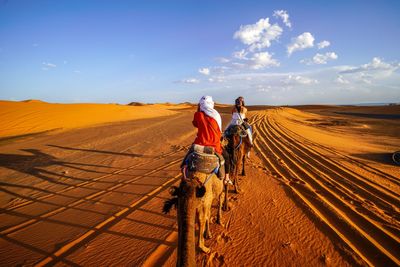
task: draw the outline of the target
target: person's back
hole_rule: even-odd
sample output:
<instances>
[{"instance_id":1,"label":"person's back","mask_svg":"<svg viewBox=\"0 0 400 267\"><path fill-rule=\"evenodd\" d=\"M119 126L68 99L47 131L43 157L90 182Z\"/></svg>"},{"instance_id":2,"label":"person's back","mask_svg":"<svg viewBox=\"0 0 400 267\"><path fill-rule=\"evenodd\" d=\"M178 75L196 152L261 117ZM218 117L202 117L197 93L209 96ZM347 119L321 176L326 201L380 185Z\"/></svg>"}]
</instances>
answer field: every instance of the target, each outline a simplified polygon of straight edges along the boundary
<instances>
[{"instance_id":1,"label":"person's back","mask_svg":"<svg viewBox=\"0 0 400 267\"><path fill-rule=\"evenodd\" d=\"M211 96L203 96L200 100L197 111L195 112L194 117L192 122L194 126L198 129L196 137L192 145L197 145L201 146L205 150L209 150L211 147L220 161L220 166L218 176L226 182L230 182L228 173L225 172L226 168L227 167L229 173L229 167L225 165L229 163L229 159L224 159L225 154L222 148L221 142L222 128L222 122L220 114L214 109L214 103ZM182 171L185 177L186 159L189 154L193 152L194 147L192 146L182 163L181 167Z\"/></svg>"},{"instance_id":2,"label":"person's back","mask_svg":"<svg viewBox=\"0 0 400 267\"><path fill-rule=\"evenodd\" d=\"M222 154L222 149L220 141L221 137L221 131L218 124L216 120L211 117L206 115L203 111L197 111L194 115L193 124L198 130L196 138L194 144L213 147L217 153Z\"/></svg>"},{"instance_id":3,"label":"person's back","mask_svg":"<svg viewBox=\"0 0 400 267\"><path fill-rule=\"evenodd\" d=\"M236 125L242 125L246 130L248 138L247 138L249 146L251 147L253 146L252 131L250 124L247 122L246 117L247 113L247 109L244 104L244 98L240 96L235 101L235 105L232 110L232 117L231 121L226 128L225 131L227 131L231 126ZM250 156L250 152L248 152L248 156Z\"/></svg>"},{"instance_id":4,"label":"person's back","mask_svg":"<svg viewBox=\"0 0 400 267\"><path fill-rule=\"evenodd\" d=\"M243 106L237 106L235 105L231 111L232 117L231 121L229 125L241 125L246 117L247 109Z\"/></svg>"}]
</instances>

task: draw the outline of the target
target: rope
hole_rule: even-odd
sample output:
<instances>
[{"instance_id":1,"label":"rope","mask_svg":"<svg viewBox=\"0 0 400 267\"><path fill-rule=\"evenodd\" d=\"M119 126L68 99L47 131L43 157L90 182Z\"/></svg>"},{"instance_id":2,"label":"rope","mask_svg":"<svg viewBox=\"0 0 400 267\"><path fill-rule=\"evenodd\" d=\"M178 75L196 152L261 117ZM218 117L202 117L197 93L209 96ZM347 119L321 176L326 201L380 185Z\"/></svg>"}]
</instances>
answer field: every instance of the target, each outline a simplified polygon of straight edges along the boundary
<instances>
[{"instance_id":1,"label":"rope","mask_svg":"<svg viewBox=\"0 0 400 267\"><path fill-rule=\"evenodd\" d=\"M242 141L242 137L243 136L239 135L240 136L240 140L239 144L235 147L235 150L239 149L240 145L241 147Z\"/></svg>"}]
</instances>

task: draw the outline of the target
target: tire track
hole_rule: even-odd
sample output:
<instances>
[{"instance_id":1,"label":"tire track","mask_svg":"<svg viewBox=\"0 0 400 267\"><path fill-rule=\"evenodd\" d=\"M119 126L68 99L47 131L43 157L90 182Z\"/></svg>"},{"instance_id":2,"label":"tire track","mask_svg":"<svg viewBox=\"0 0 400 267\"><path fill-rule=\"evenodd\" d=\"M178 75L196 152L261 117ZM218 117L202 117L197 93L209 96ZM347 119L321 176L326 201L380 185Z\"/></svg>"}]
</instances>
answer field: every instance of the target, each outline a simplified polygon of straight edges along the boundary
<instances>
[{"instance_id":1,"label":"tire track","mask_svg":"<svg viewBox=\"0 0 400 267\"><path fill-rule=\"evenodd\" d=\"M301 151L290 149L283 144L277 136L273 136L269 135L271 140L275 143L280 143L280 151L285 155L290 152L292 152L292 157L287 157L295 166L299 171L297 172L302 172L312 179L311 181L315 181L326 190L331 193L342 203L364 218L369 222L382 231L387 235L394 239L398 242L400 242L400 238L396 236L398 233L392 233L387 230L383 228L373 220L372 220L367 216L365 214L376 217L376 215L359 204L364 199L357 200L358 196L352 194L352 190L349 190L344 184L344 186L321 171L314 167L316 165L312 163L312 157L305 155L303 156L308 160L304 160L302 156L297 156L297 153L302 153ZM319 193L315 185L310 187L318 193ZM379 220L381 218L374 218L376 219L382 222L385 222L385 220ZM371 193L370 196L374 196Z\"/></svg>"},{"instance_id":2,"label":"tire track","mask_svg":"<svg viewBox=\"0 0 400 267\"><path fill-rule=\"evenodd\" d=\"M341 153L334 149L314 142L294 132L283 125L279 123L278 127L281 128L281 132L286 132L296 137L295 140L302 140L302 142L300 143L307 144L310 146L317 147L325 151L328 151L337 156L341 158L347 159L348 163L353 164L351 165L356 165L361 168L370 173L380 177L384 179L389 180L395 184L400 186L400 180L399 178L375 168L368 165L345 154ZM353 171L347 168L346 168L348 171L353 172Z\"/></svg>"},{"instance_id":3,"label":"tire track","mask_svg":"<svg viewBox=\"0 0 400 267\"><path fill-rule=\"evenodd\" d=\"M365 215L357 211L361 206L354 207L342 198L340 194L355 197L350 188L348 188L349 184L341 184L340 188L330 188L319 180L322 178L330 184L335 180L325 174L326 170L323 163L314 165L313 154L309 155L304 152L300 153L301 157L292 152L296 144L302 146L294 140L290 139L271 125L265 114L263 123L258 124L260 134L255 144L262 158L278 177L284 179L285 183L298 195L306 205L310 207L319 218L323 221L346 243L362 258L370 265L381 264L385 262L391 265L392 263L400 264L400 258L399 253L395 251L400 245L398 236L384 228ZM297 153L305 148L297 148ZM369 255L379 255L378 259ZM283 158L286 166L281 163ZM266 155L265 151L273 157ZM291 144L290 149L287 143ZM268 128L273 128L269 132Z\"/></svg>"},{"instance_id":4,"label":"tire track","mask_svg":"<svg viewBox=\"0 0 400 267\"><path fill-rule=\"evenodd\" d=\"M60 207L56 209L45 213L38 216L38 218L31 219L15 225L7 228L1 231L0 235L8 235L17 231L21 230L25 228L41 221L41 219L50 217L55 215L69 208L72 208L96 197L103 196L114 191L114 190L131 183L135 182L152 174L165 169L181 162L183 159L179 158L152 170L144 174L126 181L117 184L109 188L104 189L89 195L81 198L65 206ZM2 212L7 212L6 210L2 210Z\"/></svg>"},{"instance_id":5,"label":"tire track","mask_svg":"<svg viewBox=\"0 0 400 267\"><path fill-rule=\"evenodd\" d=\"M359 200L375 200L374 203L381 208L391 213L394 212L400 219L400 214L398 214L398 210L396 207L400 206L400 195L388 190L384 187L377 186L367 180L363 179L363 177L358 175L354 175L343 170L341 166L326 159L320 153L316 154L306 146L300 144L283 133L282 132L278 133L272 124L270 124L269 130L264 126L265 131L273 131L280 136L275 138L286 143L292 149L296 150L301 155L308 158L308 162L310 166L319 166L321 170L320 171L323 176L327 170L335 179L328 177L332 183L339 185L344 189L349 191L354 195L364 195L364 198ZM303 152L307 150L307 153Z\"/></svg>"}]
</instances>

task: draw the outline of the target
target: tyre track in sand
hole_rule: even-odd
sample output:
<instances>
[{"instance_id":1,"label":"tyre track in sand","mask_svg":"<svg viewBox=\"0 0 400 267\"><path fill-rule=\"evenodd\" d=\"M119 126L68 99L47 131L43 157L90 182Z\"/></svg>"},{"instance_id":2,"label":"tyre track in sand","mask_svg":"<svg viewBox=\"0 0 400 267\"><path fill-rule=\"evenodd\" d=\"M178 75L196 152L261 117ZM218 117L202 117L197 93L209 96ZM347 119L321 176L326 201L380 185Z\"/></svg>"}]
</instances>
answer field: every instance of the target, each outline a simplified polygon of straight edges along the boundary
<instances>
[{"instance_id":1,"label":"tyre track in sand","mask_svg":"<svg viewBox=\"0 0 400 267\"><path fill-rule=\"evenodd\" d=\"M389 181L395 185L400 186L400 179L390 174L384 172L376 168L370 166L356 159L327 146L322 145L312 141L294 132L281 124L275 126L280 127L283 133L290 133L294 139L300 141L300 139L302 144L307 144L308 149L318 153L315 148L321 149L323 151L327 152L332 153L333 156L344 159L347 162L353 166L357 166L367 172ZM342 165L341 168L345 169L349 172L358 175L357 173L350 169ZM370 180L370 182L374 183L379 186L383 186L380 184ZM325 158L328 160L330 158Z\"/></svg>"},{"instance_id":2,"label":"tyre track in sand","mask_svg":"<svg viewBox=\"0 0 400 267\"><path fill-rule=\"evenodd\" d=\"M252 117L258 136L255 140L255 147L273 175L283 181L312 211L323 222L357 254L369 265L383 265L387 266L400 264L400 251L399 224L394 216L398 216L398 198L396 193L367 181L360 176L347 170L339 165L327 160L308 143L300 143L298 138L290 135L288 131L284 132L272 115L263 112ZM393 217L392 224L387 222Z\"/></svg>"}]
</instances>

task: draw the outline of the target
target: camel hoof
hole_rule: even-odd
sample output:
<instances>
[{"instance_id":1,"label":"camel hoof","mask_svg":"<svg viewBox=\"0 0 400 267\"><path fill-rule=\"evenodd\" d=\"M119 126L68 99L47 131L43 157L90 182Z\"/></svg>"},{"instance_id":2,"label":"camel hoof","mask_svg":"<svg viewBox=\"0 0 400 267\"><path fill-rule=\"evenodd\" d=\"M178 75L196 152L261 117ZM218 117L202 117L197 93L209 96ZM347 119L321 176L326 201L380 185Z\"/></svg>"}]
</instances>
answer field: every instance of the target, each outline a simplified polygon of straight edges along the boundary
<instances>
[{"instance_id":1,"label":"camel hoof","mask_svg":"<svg viewBox=\"0 0 400 267\"><path fill-rule=\"evenodd\" d=\"M209 248L205 246L200 246L202 247L199 247L202 252L208 254L210 252L210 248Z\"/></svg>"}]
</instances>

